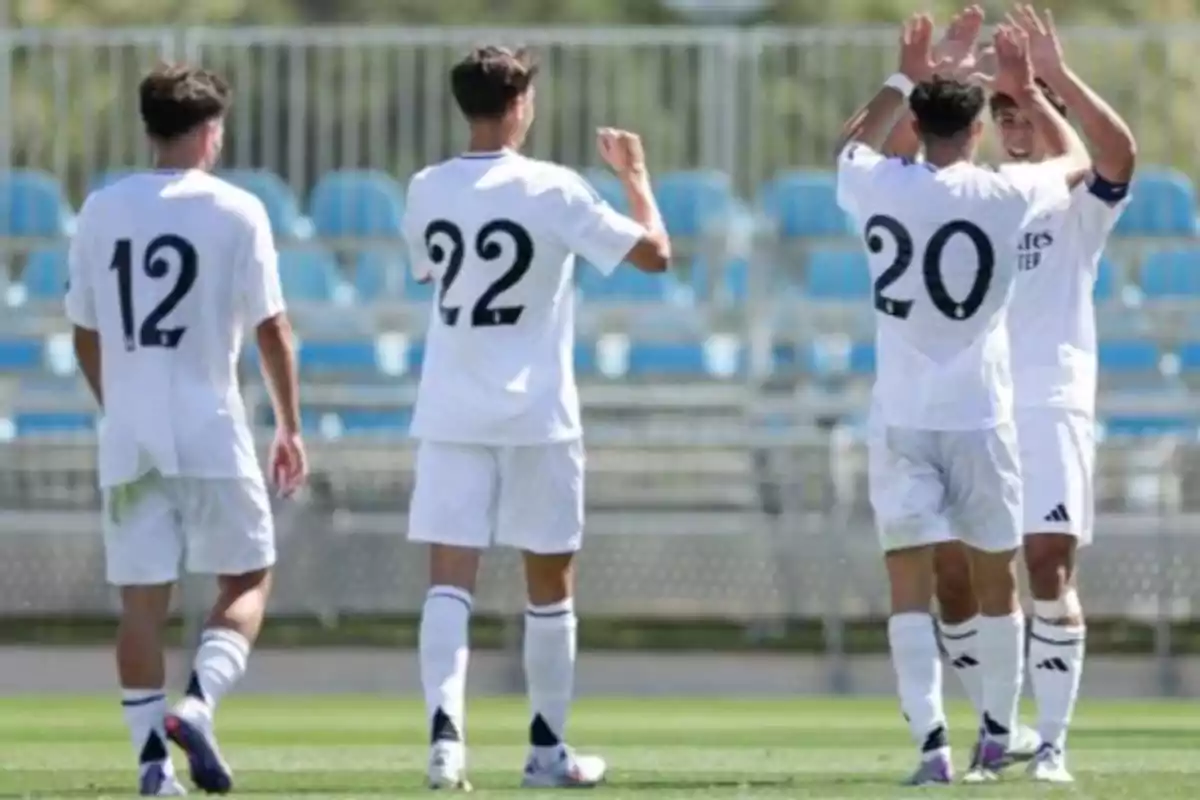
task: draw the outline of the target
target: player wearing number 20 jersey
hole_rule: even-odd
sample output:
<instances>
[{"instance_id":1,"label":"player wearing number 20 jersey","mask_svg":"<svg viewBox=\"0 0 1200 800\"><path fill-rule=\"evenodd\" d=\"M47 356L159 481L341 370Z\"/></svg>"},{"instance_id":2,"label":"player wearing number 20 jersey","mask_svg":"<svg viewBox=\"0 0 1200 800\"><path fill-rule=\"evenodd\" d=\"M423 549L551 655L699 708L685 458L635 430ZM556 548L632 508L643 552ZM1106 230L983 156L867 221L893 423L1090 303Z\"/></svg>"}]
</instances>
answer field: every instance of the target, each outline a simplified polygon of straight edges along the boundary
<instances>
[{"instance_id":1,"label":"player wearing number 20 jersey","mask_svg":"<svg viewBox=\"0 0 1200 800\"><path fill-rule=\"evenodd\" d=\"M1019 545L1020 484L1012 426L1013 393L1006 312L1013 293L1020 230L1037 216L1066 206L1069 195L1062 174L1029 166L1002 174L964 161L941 169L900 159L887 159L864 145L850 145L841 156L838 169L838 199L865 235L877 320L877 373L871 412L877 434L895 440L910 431L986 432L996 440L980 451L991 463L961 464L962 474L937 475L919 469L906 471L907 458L887 459L885 447L875 451L871 492L885 549L931 544L957 533L983 549L1002 551ZM952 483L947 491L929 484L944 479ZM942 516L943 502L955 519Z\"/></svg>"}]
</instances>

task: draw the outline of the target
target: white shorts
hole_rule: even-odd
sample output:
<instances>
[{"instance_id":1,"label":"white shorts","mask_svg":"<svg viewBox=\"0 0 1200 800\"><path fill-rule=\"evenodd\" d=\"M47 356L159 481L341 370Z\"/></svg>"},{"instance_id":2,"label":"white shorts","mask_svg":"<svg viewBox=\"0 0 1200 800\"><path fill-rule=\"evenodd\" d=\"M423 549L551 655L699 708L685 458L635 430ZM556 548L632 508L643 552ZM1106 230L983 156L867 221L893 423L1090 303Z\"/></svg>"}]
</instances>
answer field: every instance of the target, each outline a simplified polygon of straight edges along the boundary
<instances>
[{"instance_id":1,"label":"white shorts","mask_svg":"<svg viewBox=\"0 0 1200 800\"><path fill-rule=\"evenodd\" d=\"M1077 537L1082 547L1092 541L1094 514L1095 421L1085 413L1055 408L1018 409L1016 417L1019 440L1020 459L1024 485L1024 534L1053 533L1067 534Z\"/></svg>"},{"instance_id":2,"label":"white shorts","mask_svg":"<svg viewBox=\"0 0 1200 800\"><path fill-rule=\"evenodd\" d=\"M422 441L417 450L415 484L411 501L408 534L411 541L483 549L495 543L539 554L573 553L579 549L582 541L584 490L584 448L581 440L530 446L491 446Z\"/></svg>"},{"instance_id":3,"label":"white shorts","mask_svg":"<svg viewBox=\"0 0 1200 800\"><path fill-rule=\"evenodd\" d=\"M872 426L869 444L869 493L882 546L885 552L958 540L988 553L1017 549L1021 544L1022 488L1015 427L1011 422L992 429L969 431L931 431L890 427L880 424Z\"/></svg>"},{"instance_id":4,"label":"white shorts","mask_svg":"<svg viewBox=\"0 0 1200 800\"><path fill-rule=\"evenodd\" d=\"M186 559L186 572L219 575L239 575L273 566L276 558L274 525L268 493L262 480L165 477L153 473L132 484L105 490L103 503L104 537L108 581L115 586L154 585L177 581L181 564Z\"/></svg>"}]
</instances>

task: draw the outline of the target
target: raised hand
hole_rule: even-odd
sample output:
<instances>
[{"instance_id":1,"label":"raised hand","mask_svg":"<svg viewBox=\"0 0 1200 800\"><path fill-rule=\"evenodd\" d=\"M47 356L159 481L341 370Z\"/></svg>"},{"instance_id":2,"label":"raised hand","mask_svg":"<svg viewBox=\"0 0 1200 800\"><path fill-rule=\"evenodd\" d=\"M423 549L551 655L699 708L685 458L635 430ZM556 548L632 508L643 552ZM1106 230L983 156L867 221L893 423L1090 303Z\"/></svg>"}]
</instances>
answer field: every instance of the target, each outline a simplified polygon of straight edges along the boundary
<instances>
[{"instance_id":1,"label":"raised hand","mask_svg":"<svg viewBox=\"0 0 1200 800\"><path fill-rule=\"evenodd\" d=\"M931 55L935 65L936 74L950 78L964 79L978 69L976 62L975 43L981 31L985 16L982 8L976 4L964 9L954 16L940 40L933 46Z\"/></svg>"},{"instance_id":2,"label":"raised hand","mask_svg":"<svg viewBox=\"0 0 1200 800\"><path fill-rule=\"evenodd\" d=\"M996 30L993 40L997 69L995 76L989 81L992 91L1014 97L1032 91L1036 91L1033 69L1030 58L1028 38L1020 27L1009 24L1001 24Z\"/></svg>"},{"instance_id":3,"label":"raised hand","mask_svg":"<svg viewBox=\"0 0 1200 800\"><path fill-rule=\"evenodd\" d=\"M635 172L644 172L646 168L644 150L640 137L632 132L611 128L600 128L597 133L597 148L602 159L619 175Z\"/></svg>"},{"instance_id":4,"label":"raised hand","mask_svg":"<svg viewBox=\"0 0 1200 800\"><path fill-rule=\"evenodd\" d=\"M899 71L915 83L929 80L935 74L935 63L933 59L932 46L933 22L929 14L913 14L902 26L900 41Z\"/></svg>"},{"instance_id":5,"label":"raised hand","mask_svg":"<svg viewBox=\"0 0 1200 800\"><path fill-rule=\"evenodd\" d=\"M1021 29L1027 37L1030 61L1036 74L1044 76L1062 75L1066 68L1063 50L1054 22L1052 13L1047 9L1041 17L1031 5L1019 5L1009 17L1012 23Z\"/></svg>"}]
</instances>

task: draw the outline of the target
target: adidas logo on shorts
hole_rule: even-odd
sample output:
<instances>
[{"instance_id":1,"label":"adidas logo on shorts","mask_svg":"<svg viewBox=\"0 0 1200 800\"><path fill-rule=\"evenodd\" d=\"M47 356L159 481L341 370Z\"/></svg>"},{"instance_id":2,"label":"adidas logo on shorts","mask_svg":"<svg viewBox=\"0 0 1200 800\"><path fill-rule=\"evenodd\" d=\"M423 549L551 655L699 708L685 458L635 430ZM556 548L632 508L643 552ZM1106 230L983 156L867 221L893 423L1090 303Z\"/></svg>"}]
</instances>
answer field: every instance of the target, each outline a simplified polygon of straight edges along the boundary
<instances>
[{"instance_id":1,"label":"adidas logo on shorts","mask_svg":"<svg viewBox=\"0 0 1200 800\"><path fill-rule=\"evenodd\" d=\"M1045 521L1050 522L1071 522L1064 504L1060 503L1048 514L1044 518Z\"/></svg>"}]
</instances>

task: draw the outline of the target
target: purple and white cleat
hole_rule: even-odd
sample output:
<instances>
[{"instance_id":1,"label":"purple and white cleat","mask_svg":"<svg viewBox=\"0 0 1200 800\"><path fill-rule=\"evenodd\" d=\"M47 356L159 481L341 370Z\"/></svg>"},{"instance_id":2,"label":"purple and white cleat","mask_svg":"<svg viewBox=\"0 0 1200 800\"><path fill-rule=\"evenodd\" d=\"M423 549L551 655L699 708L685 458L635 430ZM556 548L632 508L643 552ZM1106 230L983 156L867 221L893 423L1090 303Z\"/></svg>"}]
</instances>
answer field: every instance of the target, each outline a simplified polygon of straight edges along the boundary
<instances>
[{"instance_id":1,"label":"purple and white cleat","mask_svg":"<svg viewBox=\"0 0 1200 800\"><path fill-rule=\"evenodd\" d=\"M953 770L949 754L944 752L940 752L930 757L925 757L914 773L902 785L909 786L922 786L950 784L953 779Z\"/></svg>"},{"instance_id":2,"label":"purple and white cleat","mask_svg":"<svg viewBox=\"0 0 1200 800\"><path fill-rule=\"evenodd\" d=\"M154 763L145 766L141 771L139 783L139 796L175 797L187 795L186 789L176 780L174 775L168 772L164 764Z\"/></svg>"},{"instance_id":3,"label":"purple and white cleat","mask_svg":"<svg viewBox=\"0 0 1200 800\"><path fill-rule=\"evenodd\" d=\"M181 714L172 712L166 716L165 725L168 738L184 751L188 759L191 779L197 788L209 794L227 794L234 785L232 771L221 756L215 739L209 727L189 719Z\"/></svg>"},{"instance_id":4,"label":"purple and white cleat","mask_svg":"<svg viewBox=\"0 0 1200 800\"><path fill-rule=\"evenodd\" d=\"M984 783L998 780L1000 772L1012 763L1005 746L1002 742L984 736L977 746L976 755L970 768L964 777L964 783Z\"/></svg>"}]
</instances>

